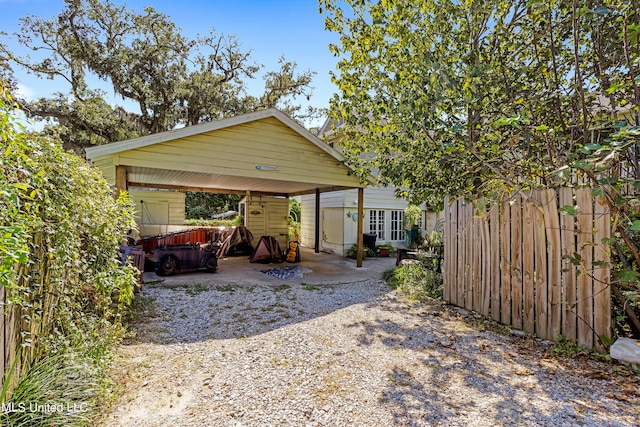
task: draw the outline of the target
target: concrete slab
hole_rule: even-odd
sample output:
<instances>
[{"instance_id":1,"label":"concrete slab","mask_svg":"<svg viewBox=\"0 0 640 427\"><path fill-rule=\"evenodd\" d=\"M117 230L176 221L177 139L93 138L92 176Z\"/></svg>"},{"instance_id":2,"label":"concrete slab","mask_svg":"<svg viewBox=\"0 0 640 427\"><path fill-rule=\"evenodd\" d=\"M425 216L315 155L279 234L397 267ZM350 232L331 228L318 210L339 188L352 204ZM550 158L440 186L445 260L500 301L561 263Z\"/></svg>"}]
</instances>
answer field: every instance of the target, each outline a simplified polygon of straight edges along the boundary
<instances>
[{"instance_id":1,"label":"concrete slab","mask_svg":"<svg viewBox=\"0 0 640 427\"><path fill-rule=\"evenodd\" d=\"M151 272L144 272L144 279L145 283L161 281L160 285L174 286L193 283L194 284L210 285L235 283L242 284L308 284L326 284L345 283L380 278L385 270L395 267L395 257L387 257L366 258L361 268L356 268L356 260L321 252L316 254L312 248L301 247L301 263L274 263L270 264L250 263L247 256L232 256L218 260L219 270L215 273L210 273L203 271L177 274L172 276L160 277ZM301 266L312 271L305 273L302 278L293 277L288 279L282 279L266 274L260 271L288 266Z\"/></svg>"}]
</instances>

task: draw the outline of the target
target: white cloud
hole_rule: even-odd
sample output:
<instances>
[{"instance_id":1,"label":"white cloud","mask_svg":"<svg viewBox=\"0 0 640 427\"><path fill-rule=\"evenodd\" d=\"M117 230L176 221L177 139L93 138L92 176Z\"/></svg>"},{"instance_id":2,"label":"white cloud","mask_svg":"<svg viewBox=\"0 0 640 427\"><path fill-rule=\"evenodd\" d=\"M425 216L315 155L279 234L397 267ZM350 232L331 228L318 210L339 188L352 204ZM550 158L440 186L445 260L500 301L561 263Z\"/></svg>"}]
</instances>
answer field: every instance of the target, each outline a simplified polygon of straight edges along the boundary
<instances>
[{"instance_id":1,"label":"white cloud","mask_svg":"<svg viewBox=\"0 0 640 427\"><path fill-rule=\"evenodd\" d=\"M33 100L35 97L35 91L31 88L21 83L17 83L17 95L22 98L29 100ZM0 0L1 3L3 1L1 0Z\"/></svg>"}]
</instances>

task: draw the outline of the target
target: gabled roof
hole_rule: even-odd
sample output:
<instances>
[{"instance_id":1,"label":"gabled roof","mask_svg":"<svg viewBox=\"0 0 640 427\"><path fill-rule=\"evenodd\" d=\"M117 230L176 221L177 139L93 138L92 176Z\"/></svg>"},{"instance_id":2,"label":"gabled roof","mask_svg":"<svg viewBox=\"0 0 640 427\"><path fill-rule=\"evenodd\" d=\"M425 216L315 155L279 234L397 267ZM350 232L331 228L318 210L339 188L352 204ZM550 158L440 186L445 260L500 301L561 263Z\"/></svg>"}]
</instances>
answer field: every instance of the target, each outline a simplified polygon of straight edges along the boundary
<instances>
[{"instance_id":1,"label":"gabled roof","mask_svg":"<svg viewBox=\"0 0 640 427\"><path fill-rule=\"evenodd\" d=\"M274 117L288 126L310 142L342 162L343 158L342 154L325 143L302 126L277 109L271 108L229 118L148 135L141 137L107 144L86 149L86 157L89 159L133 149L203 133L222 129L270 117Z\"/></svg>"},{"instance_id":2,"label":"gabled roof","mask_svg":"<svg viewBox=\"0 0 640 427\"><path fill-rule=\"evenodd\" d=\"M285 196L365 187L344 163L342 154L324 142L277 109L267 109L239 116L90 148L86 150L86 157L99 167L112 185L116 185L117 176L125 176L128 188L159 188L195 191L242 193L249 191L256 193Z\"/></svg>"}]
</instances>

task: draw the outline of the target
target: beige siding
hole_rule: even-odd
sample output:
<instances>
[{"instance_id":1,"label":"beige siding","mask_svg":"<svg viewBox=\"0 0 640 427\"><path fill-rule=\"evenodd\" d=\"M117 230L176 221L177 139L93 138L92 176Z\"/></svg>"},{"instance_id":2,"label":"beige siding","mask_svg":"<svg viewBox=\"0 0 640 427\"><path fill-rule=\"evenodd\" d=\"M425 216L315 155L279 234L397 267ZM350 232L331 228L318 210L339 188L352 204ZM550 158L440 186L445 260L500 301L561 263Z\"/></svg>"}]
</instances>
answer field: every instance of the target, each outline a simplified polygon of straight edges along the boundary
<instances>
[{"instance_id":1,"label":"beige siding","mask_svg":"<svg viewBox=\"0 0 640 427\"><path fill-rule=\"evenodd\" d=\"M118 164L161 169L175 169L193 172L210 173L214 168L217 174L305 182L311 183L320 181L330 185L354 185L357 179L346 174L346 168L330 155L321 149L309 143L290 128L275 118L267 118L262 120L155 144L119 153ZM279 168L269 171L255 169L259 165Z\"/></svg>"},{"instance_id":2,"label":"beige siding","mask_svg":"<svg viewBox=\"0 0 640 427\"><path fill-rule=\"evenodd\" d=\"M103 174L109 185L114 186L115 184L115 167L112 154L106 156L102 156L92 160L93 165L101 170Z\"/></svg>"},{"instance_id":3,"label":"beige siding","mask_svg":"<svg viewBox=\"0 0 640 427\"><path fill-rule=\"evenodd\" d=\"M248 199L243 200L245 207L245 225L253 235L256 244L262 236L272 236L276 238L282 250L285 250L288 243L288 230L287 219L289 211L289 203L287 198L282 198L259 196L252 196Z\"/></svg>"},{"instance_id":4,"label":"beige siding","mask_svg":"<svg viewBox=\"0 0 640 427\"><path fill-rule=\"evenodd\" d=\"M146 235L155 235L166 231L162 226L173 225L184 225L185 217L185 194L181 192L167 191L137 190L130 190L129 193L136 206L136 221L143 229L140 230L141 234Z\"/></svg>"},{"instance_id":5,"label":"beige siding","mask_svg":"<svg viewBox=\"0 0 640 427\"><path fill-rule=\"evenodd\" d=\"M315 247L315 195L306 195L301 197L301 244L305 246Z\"/></svg>"},{"instance_id":6,"label":"beige siding","mask_svg":"<svg viewBox=\"0 0 640 427\"><path fill-rule=\"evenodd\" d=\"M344 215L344 210L341 208L325 208L321 210L321 248L325 251L342 255L344 252L344 230L345 226Z\"/></svg>"},{"instance_id":7,"label":"beige siding","mask_svg":"<svg viewBox=\"0 0 640 427\"><path fill-rule=\"evenodd\" d=\"M353 215L357 210L357 190L347 190L321 194L321 249L342 254L357 242L357 222L353 220ZM377 243L391 243L396 246L403 246L405 241L391 241L391 210L404 210L407 206L406 200L395 198L394 193L394 188L370 187L365 188L364 197L364 232L369 232L369 210L385 210L385 240L377 240ZM302 209L301 234L303 245L314 246L315 221L314 217L315 201L315 195L309 195L301 197ZM437 222L443 218L443 213L430 211L423 204L423 221L422 234L424 235L434 230ZM337 240L335 233L338 229L342 234L342 241ZM342 208L338 216L338 208Z\"/></svg>"}]
</instances>

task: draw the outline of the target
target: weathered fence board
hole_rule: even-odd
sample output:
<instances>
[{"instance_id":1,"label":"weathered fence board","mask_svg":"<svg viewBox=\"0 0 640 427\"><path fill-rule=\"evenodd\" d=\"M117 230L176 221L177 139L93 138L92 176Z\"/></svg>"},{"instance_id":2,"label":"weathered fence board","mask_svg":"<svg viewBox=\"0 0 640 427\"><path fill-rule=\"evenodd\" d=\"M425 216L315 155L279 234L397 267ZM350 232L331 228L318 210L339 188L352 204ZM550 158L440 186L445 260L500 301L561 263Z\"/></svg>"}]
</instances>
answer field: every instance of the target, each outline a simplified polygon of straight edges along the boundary
<instances>
[{"instance_id":1,"label":"weathered fence board","mask_svg":"<svg viewBox=\"0 0 640 427\"><path fill-rule=\"evenodd\" d=\"M545 339L557 340L560 335L588 348L604 349L599 342L599 336L610 338L611 332L609 248L606 241L610 236L610 216L605 205L595 202L589 188L565 188L523 193L485 208L483 201L478 201L479 210L471 203L459 201L450 204L445 211L445 243L446 251L444 273L446 299L453 304L476 311L484 315ZM561 213L567 205L579 211L575 217Z\"/></svg>"}]
</instances>

